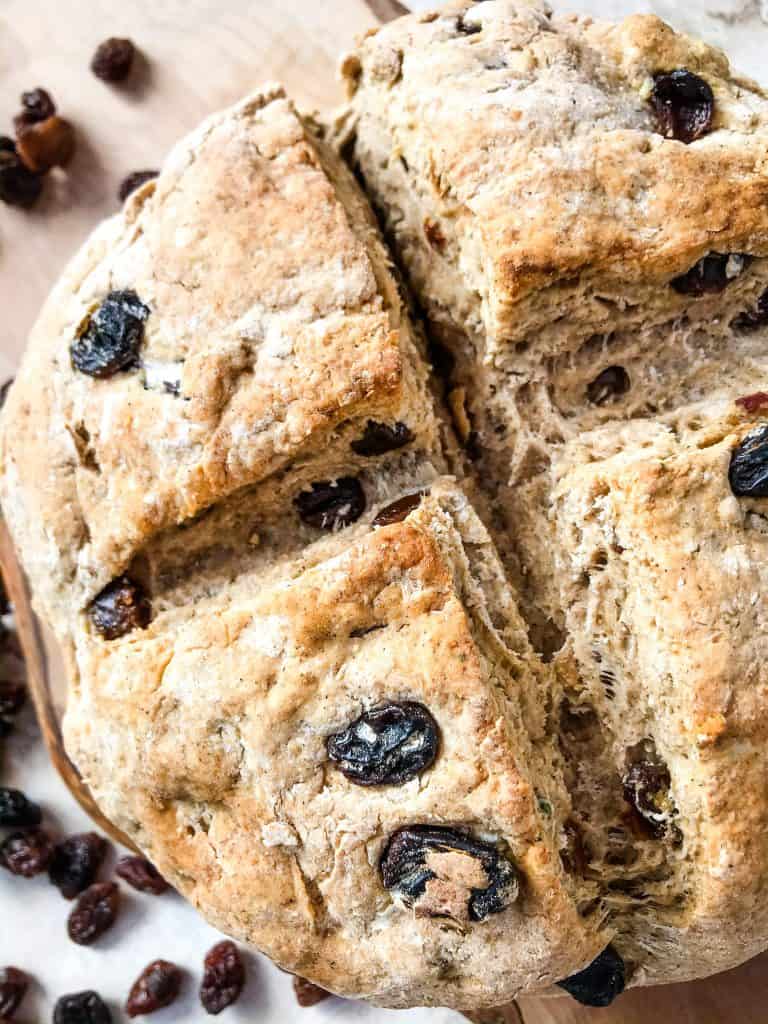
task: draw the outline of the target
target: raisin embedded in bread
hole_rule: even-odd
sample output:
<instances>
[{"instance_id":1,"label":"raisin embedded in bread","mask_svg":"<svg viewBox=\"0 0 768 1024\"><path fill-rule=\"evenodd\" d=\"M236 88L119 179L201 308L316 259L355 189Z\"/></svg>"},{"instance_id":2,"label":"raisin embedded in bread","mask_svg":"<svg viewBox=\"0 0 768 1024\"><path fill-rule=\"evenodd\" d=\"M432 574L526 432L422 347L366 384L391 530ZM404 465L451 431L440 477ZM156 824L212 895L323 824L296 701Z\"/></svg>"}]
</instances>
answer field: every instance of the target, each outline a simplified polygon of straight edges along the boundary
<instances>
[{"instance_id":1,"label":"raisin embedded in bread","mask_svg":"<svg viewBox=\"0 0 768 1024\"><path fill-rule=\"evenodd\" d=\"M614 941L637 984L697 977L738 963L768 945L768 904L759 891L766 856L761 691L766 633L761 598L761 500L768 492L761 435L739 448L742 435L761 424L768 385L768 165L768 97L757 85L734 76L723 54L678 34L653 16L635 16L617 26L513 0L476 4L461 1L372 32L344 62L351 106L341 126L344 149L368 191L426 316L449 407L497 513L491 523L518 590L534 643L556 671L558 726L577 844L571 859L578 873L597 882L600 904L618 933Z\"/></svg>"},{"instance_id":2,"label":"raisin embedded in bread","mask_svg":"<svg viewBox=\"0 0 768 1024\"><path fill-rule=\"evenodd\" d=\"M214 923L272 954L281 965L334 991L391 1005L491 1005L572 975L611 943L593 884L576 873L569 858L572 801L563 781L562 758L549 714L556 677L535 654L490 539L458 484L440 474L459 460L429 384L423 334L406 309L372 216L349 171L276 87L214 117L174 151L162 173L92 238L59 283L35 330L3 422L3 506L40 600L68 654L71 690L64 731L67 748L106 813Z\"/></svg>"},{"instance_id":3,"label":"raisin embedded in bread","mask_svg":"<svg viewBox=\"0 0 768 1024\"><path fill-rule=\"evenodd\" d=\"M4 445L5 512L29 564L36 567L38 597L53 618L70 623L85 603L127 569L152 537L184 525L231 498L243 513L243 490L263 485L259 514L279 490L285 512L310 485L370 472L382 459L440 458L439 423L433 413L418 333L406 315L374 222L348 171L297 115L279 87L272 87L213 117L173 150L160 177L129 199L122 213L99 228L65 273L36 325L15 396L8 401L13 443ZM361 496L321 518L326 528L362 513ZM372 429L400 431L390 446L355 447Z\"/></svg>"},{"instance_id":4,"label":"raisin embedded in bread","mask_svg":"<svg viewBox=\"0 0 768 1024\"><path fill-rule=\"evenodd\" d=\"M456 484L441 479L403 521L339 534L340 551L314 564L285 564L270 584L221 586L206 599L160 612L145 630L108 643L87 634L78 639L79 688L66 717L66 745L109 816L136 841L163 873L219 927L262 948L284 967L336 992L398 1007L418 1004L485 1005L572 974L610 942L600 914L582 912L591 894L560 857L562 823L570 812L570 799L554 768L560 757L539 701L548 681L530 646L487 533ZM408 751L428 722L428 757L410 761ZM338 747L353 751L357 772L346 771ZM388 709L388 735L377 726Z\"/></svg>"}]
</instances>

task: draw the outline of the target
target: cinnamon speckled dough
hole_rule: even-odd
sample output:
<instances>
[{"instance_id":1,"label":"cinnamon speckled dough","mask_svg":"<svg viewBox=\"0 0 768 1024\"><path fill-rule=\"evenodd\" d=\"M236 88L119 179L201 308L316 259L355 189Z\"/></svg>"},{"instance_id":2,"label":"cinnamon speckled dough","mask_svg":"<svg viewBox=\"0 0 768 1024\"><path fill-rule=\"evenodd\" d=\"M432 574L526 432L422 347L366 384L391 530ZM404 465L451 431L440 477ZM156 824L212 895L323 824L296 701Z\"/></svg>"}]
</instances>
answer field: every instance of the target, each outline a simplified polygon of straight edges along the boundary
<instances>
[{"instance_id":1,"label":"cinnamon speckled dough","mask_svg":"<svg viewBox=\"0 0 768 1024\"><path fill-rule=\"evenodd\" d=\"M135 839L161 871L219 927L264 949L280 963L331 990L393 1006L428 1004L470 1007L511 999L519 991L545 987L594 957L610 938L598 915L579 916L578 888L560 863L556 805L567 806L568 797L552 776L557 754L542 717L543 668L537 667L487 534L457 487L445 481L402 523L365 532L338 554L279 583L234 596L226 589L196 606L192 615L164 612L145 630L107 645L84 632L76 640L80 681L66 720L67 747L109 817ZM486 842L503 840L522 880L519 900L476 924L461 911L477 875L447 863L449 899L443 891L438 918L428 914L440 892L427 893L416 913L382 886L377 863L392 832L416 822L455 826ZM329 763L324 742L366 709L386 700L420 701L431 711L442 733L435 766L404 785L360 788Z\"/></svg>"},{"instance_id":2,"label":"cinnamon speckled dough","mask_svg":"<svg viewBox=\"0 0 768 1024\"><path fill-rule=\"evenodd\" d=\"M632 965L632 984L682 980L730 967L768 946L768 905L762 893L768 831L763 755L766 619L762 600L763 500L735 499L727 483L730 453L766 408L747 414L734 400L768 388L768 324L744 323L768 287L768 102L762 88L733 74L724 55L643 14L615 25L551 11L545 4L498 0L477 4L459 0L372 32L344 62L351 103L337 127L346 153L362 176L436 337L451 349L457 364L445 388L458 429L473 440L479 473L496 506L495 532L537 646L551 660L561 687L558 727L574 824L584 848L583 876L596 880L603 906L618 933L613 944ZM706 80L715 96L712 130L688 146L661 134L650 100L655 73L685 68ZM655 831L628 804L623 778L643 758L670 772L670 789L658 795L667 820ZM673 282L706 256L723 260L723 287L701 295ZM606 371L619 384L614 392L593 386Z\"/></svg>"}]
</instances>

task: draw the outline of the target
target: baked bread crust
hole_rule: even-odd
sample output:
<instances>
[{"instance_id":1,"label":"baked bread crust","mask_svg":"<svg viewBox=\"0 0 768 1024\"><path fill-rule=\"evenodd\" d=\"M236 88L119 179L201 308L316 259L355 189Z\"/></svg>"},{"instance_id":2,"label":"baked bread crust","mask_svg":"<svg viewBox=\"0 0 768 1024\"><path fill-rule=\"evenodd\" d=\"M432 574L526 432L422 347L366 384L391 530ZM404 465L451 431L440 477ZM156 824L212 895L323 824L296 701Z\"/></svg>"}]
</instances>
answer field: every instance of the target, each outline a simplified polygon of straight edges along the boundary
<instances>
[{"instance_id":1,"label":"baked bread crust","mask_svg":"<svg viewBox=\"0 0 768 1024\"><path fill-rule=\"evenodd\" d=\"M73 261L45 307L2 418L0 499L42 605L68 654L71 694L65 743L105 812L214 923L330 990L388 1005L488 1006L565 981L610 949L618 987L693 977L731 966L767 945L768 907L761 884L766 854L761 500L729 494L729 461L765 405L732 401L767 374L768 329L753 312L768 283L768 102L758 86L732 76L724 56L642 16L613 27L527 3L450 3L439 13L404 19L368 37L344 66L353 98L343 140L380 209L436 340L454 351L445 403L477 468L472 474L458 455L428 375L427 348L363 196L316 124L299 116L277 85L210 119L174 150L159 179L140 188ZM712 129L688 145L663 137L649 103L656 73L685 66L714 90ZM370 718L393 702L427 732L393 756L423 762L384 782L355 774L333 750L350 729L365 748L379 740ZM92 343L106 301L128 302L141 342L131 359L91 374L74 348ZM716 288L679 283L715 252ZM467 494L491 525L506 559L506 572Z\"/></svg>"},{"instance_id":2,"label":"baked bread crust","mask_svg":"<svg viewBox=\"0 0 768 1024\"><path fill-rule=\"evenodd\" d=\"M766 416L758 396L739 406L738 398L768 389L768 322L754 313L768 294L768 98L760 87L733 74L723 53L678 34L653 16L634 16L617 25L552 12L545 4L505 1L477 4L457 0L432 13L405 18L369 35L344 63L351 104L338 125L341 144L362 177L436 338L453 352L446 397L498 511L495 535L518 590L535 645L555 665L565 776L585 854L582 876L595 881L634 984L682 980L728 968L767 946L768 922L761 886L766 850L765 764L761 748L765 621L761 598L761 500L733 496L727 467L743 436ZM699 139L669 139L654 109L655 76L676 72L696 75L712 91L713 119ZM700 288L690 279L717 266L722 276Z\"/></svg>"}]
</instances>

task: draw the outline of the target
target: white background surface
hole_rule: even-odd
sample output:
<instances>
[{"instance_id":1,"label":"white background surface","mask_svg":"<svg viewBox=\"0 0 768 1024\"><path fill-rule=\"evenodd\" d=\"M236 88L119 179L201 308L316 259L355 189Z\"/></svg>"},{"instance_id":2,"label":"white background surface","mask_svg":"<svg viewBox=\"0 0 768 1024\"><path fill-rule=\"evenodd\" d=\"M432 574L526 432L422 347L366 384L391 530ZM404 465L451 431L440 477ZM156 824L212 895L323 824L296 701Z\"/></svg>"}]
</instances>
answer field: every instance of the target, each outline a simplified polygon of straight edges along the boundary
<instances>
[{"instance_id":1,"label":"white background surface","mask_svg":"<svg viewBox=\"0 0 768 1024\"><path fill-rule=\"evenodd\" d=\"M0 872L0 965L13 964L29 971L38 982L17 1016L21 1024L51 1020L51 1008L58 995L91 987L97 989L112 1007L115 1023L124 1019L120 1009L133 979L150 960L161 957L174 961L188 972L182 996L175 1005L150 1019L158 1024L194 1024L211 1019L201 1011L197 997L203 955L219 936L173 893L158 897L139 894L122 884L123 904L117 925L92 949L77 947L66 939L66 921L71 905L62 899L44 877L27 881ZM557 5L564 9L579 9L607 17L617 17L632 11L654 11L672 23L727 49L738 69L764 81L768 78L768 0L689 0L684 5L664 0L638 4L627 0L568 0ZM289 979L260 955L247 954L248 983L242 999L219 1018L229 1024L285 1024L296 1019L311 1024L324 1021L376 1024L459 1024L465 1019L445 1010L389 1012L334 998L310 1010L296 1007ZM17 785L44 805L46 816L57 833L69 833L91 827L48 763L30 710L20 717L17 733L5 746L2 775L4 785ZM413 9L428 9L436 5L425 0L412 0ZM141 40L142 45L151 53L151 40Z\"/></svg>"}]
</instances>

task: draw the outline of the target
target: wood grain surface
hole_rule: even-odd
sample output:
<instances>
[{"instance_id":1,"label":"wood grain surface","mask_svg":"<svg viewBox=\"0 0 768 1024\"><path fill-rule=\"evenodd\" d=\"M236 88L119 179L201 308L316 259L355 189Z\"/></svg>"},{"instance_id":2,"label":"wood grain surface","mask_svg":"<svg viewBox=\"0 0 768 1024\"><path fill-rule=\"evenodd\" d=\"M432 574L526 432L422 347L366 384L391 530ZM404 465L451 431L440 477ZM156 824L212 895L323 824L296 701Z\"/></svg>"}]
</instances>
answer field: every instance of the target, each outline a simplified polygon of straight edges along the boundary
<instances>
[{"instance_id":1,"label":"wood grain surface","mask_svg":"<svg viewBox=\"0 0 768 1024\"><path fill-rule=\"evenodd\" d=\"M43 200L29 213L0 208L0 277L3 297L0 343L0 381L13 373L35 315L61 268L90 230L104 217L118 211L118 184L129 171L157 167L172 144L207 114L235 100L267 79L280 79L300 104L309 109L332 106L342 99L336 72L339 54L378 19L387 20L405 10L398 0L338 0L326 4L301 0L139 0L118 4L110 0L0 0L0 133L8 132L21 90L43 85L53 93L62 114L76 123L79 140L78 152L66 172L57 172L49 179ZM584 1009L568 998L522 999L518 1005L471 1015L476 1024L703 1024L768 1024L768 960L763 956L734 971L703 982L630 992L608 1009ZM0 527L0 563L18 614L21 637L43 730L60 771L85 807L107 832L111 828L77 785L77 777L61 749L58 722L63 701L64 678L60 658L32 616L25 585L4 527ZM143 52L132 79L123 87L106 86L91 75L88 64L95 45L109 35L130 35Z\"/></svg>"}]
</instances>

